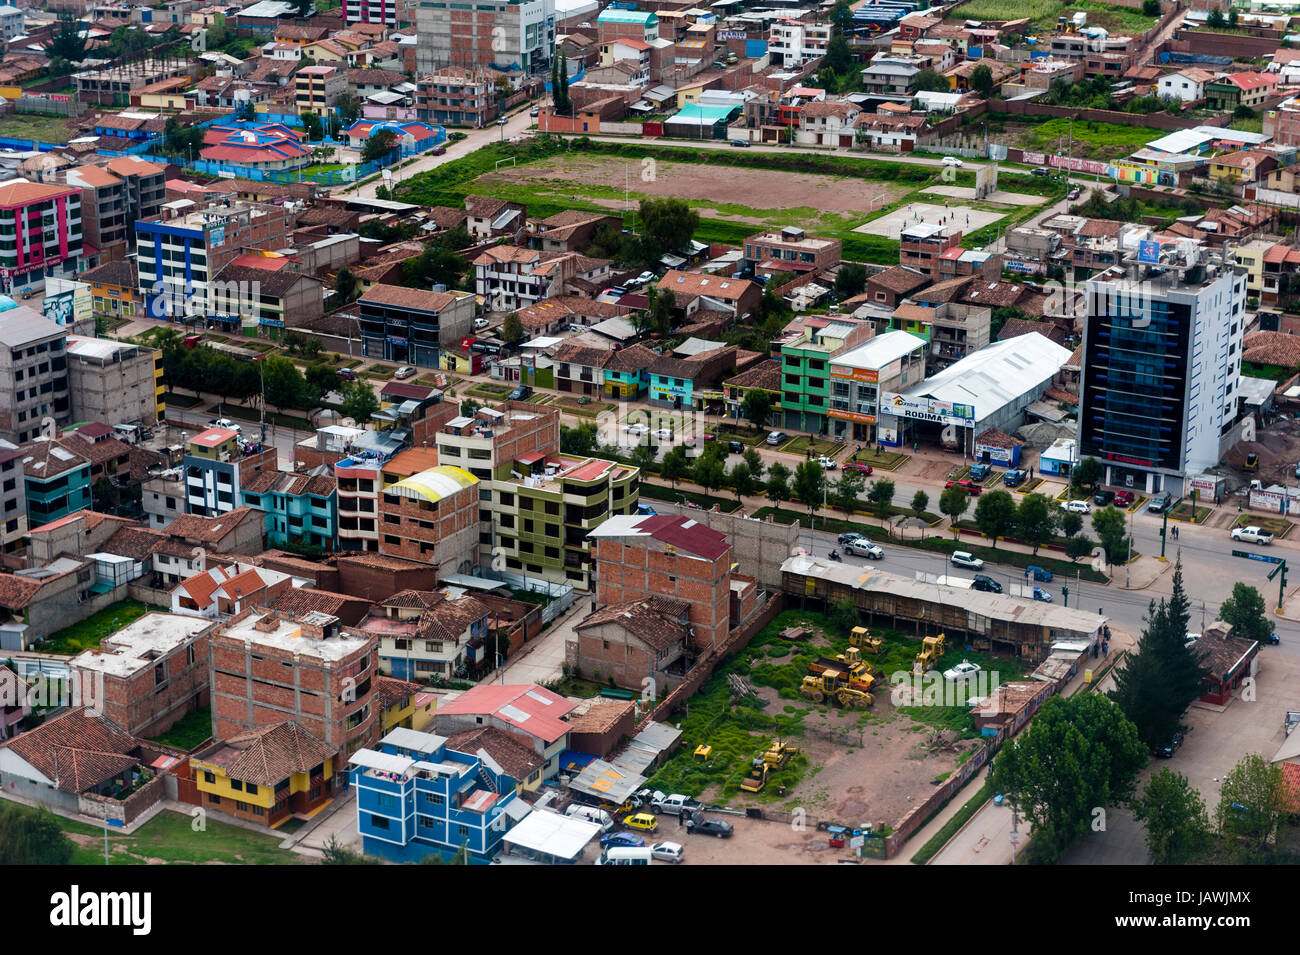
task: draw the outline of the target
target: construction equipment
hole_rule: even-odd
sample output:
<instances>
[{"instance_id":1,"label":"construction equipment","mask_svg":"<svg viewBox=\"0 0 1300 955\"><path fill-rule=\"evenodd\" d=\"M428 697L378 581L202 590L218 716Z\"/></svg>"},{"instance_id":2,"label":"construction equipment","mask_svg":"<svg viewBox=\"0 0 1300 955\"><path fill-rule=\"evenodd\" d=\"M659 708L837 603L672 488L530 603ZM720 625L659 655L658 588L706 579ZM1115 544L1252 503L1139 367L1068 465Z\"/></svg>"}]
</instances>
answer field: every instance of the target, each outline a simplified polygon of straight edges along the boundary
<instances>
[{"instance_id":1,"label":"construction equipment","mask_svg":"<svg viewBox=\"0 0 1300 955\"><path fill-rule=\"evenodd\" d=\"M790 758L800 752L797 748L778 738L773 739L768 749L762 754L761 758L770 768L778 770L784 767Z\"/></svg>"},{"instance_id":2,"label":"construction equipment","mask_svg":"<svg viewBox=\"0 0 1300 955\"><path fill-rule=\"evenodd\" d=\"M875 681L876 675L872 666L862 660L860 649L850 646L848 653L838 655L834 659L823 657L809 663L809 670L815 677L830 671L842 674L845 682L859 689L868 690Z\"/></svg>"},{"instance_id":3,"label":"construction equipment","mask_svg":"<svg viewBox=\"0 0 1300 955\"><path fill-rule=\"evenodd\" d=\"M769 764L761 757L757 757L752 760L750 769L746 777L740 784L741 790L749 792L759 792L763 790L767 783L770 770Z\"/></svg>"},{"instance_id":4,"label":"construction equipment","mask_svg":"<svg viewBox=\"0 0 1300 955\"><path fill-rule=\"evenodd\" d=\"M862 652L877 655L883 652L883 642L880 637L872 635L867 628L859 626L852 629L849 639L850 646L858 649Z\"/></svg>"},{"instance_id":5,"label":"construction equipment","mask_svg":"<svg viewBox=\"0 0 1300 955\"><path fill-rule=\"evenodd\" d=\"M711 755L712 749L711 745L699 744L694 751L694 759L699 762L707 762Z\"/></svg>"},{"instance_id":6,"label":"construction equipment","mask_svg":"<svg viewBox=\"0 0 1300 955\"><path fill-rule=\"evenodd\" d=\"M842 671L827 669L818 676L808 676L803 679L800 690L801 694L818 703L830 701L845 709L868 707L872 704L872 696L866 691L871 682L853 681Z\"/></svg>"},{"instance_id":7,"label":"construction equipment","mask_svg":"<svg viewBox=\"0 0 1300 955\"><path fill-rule=\"evenodd\" d=\"M921 651L915 659L913 673L922 674L928 670L933 669L944 652L946 636L942 633L936 636L928 636L923 638Z\"/></svg>"}]
</instances>

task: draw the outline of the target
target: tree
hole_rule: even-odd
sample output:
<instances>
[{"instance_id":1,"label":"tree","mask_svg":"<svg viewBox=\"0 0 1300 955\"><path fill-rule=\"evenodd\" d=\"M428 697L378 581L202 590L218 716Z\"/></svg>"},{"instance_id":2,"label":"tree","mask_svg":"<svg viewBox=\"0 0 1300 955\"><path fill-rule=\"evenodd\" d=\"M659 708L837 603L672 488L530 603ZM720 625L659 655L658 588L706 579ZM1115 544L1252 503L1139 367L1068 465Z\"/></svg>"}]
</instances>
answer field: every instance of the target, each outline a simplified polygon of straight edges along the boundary
<instances>
[{"instance_id":1,"label":"tree","mask_svg":"<svg viewBox=\"0 0 1300 955\"><path fill-rule=\"evenodd\" d=\"M918 521L923 520L923 516L929 504L929 496L922 490L917 490L913 497L911 504L911 509L914 516Z\"/></svg>"},{"instance_id":2,"label":"tree","mask_svg":"<svg viewBox=\"0 0 1300 955\"><path fill-rule=\"evenodd\" d=\"M1239 22L1239 14L1236 8L1232 6L1229 10L1227 18L1227 26L1231 29L1236 29Z\"/></svg>"},{"instance_id":3,"label":"tree","mask_svg":"<svg viewBox=\"0 0 1300 955\"><path fill-rule=\"evenodd\" d=\"M1142 11L1144 15L1148 17L1157 18L1161 15L1160 0L1143 0Z\"/></svg>"},{"instance_id":4,"label":"tree","mask_svg":"<svg viewBox=\"0 0 1300 955\"><path fill-rule=\"evenodd\" d=\"M336 102L336 109L340 120L344 126L349 126L359 118L362 106L358 98L350 93L339 96Z\"/></svg>"},{"instance_id":5,"label":"tree","mask_svg":"<svg viewBox=\"0 0 1300 955\"><path fill-rule=\"evenodd\" d=\"M585 422L572 429L561 425L560 444L560 450L564 453L579 456L589 456L594 452L597 439L597 426L595 422Z\"/></svg>"},{"instance_id":6,"label":"tree","mask_svg":"<svg viewBox=\"0 0 1300 955\"><path fill-rule=\"evenodd\" d=\"M1017 512L1016 504L1010 492L1002 490L995 490L981 495L973 516L980 531L990 539L992 546L996 549L998 538L1007 534L1015 528Z\"/></svg>"},{"instance_id":7,"label":"tree","mask_svg":"<svg viewBox=\"0 0 1300 955\"><path fill-rule=\"evenodd\" d=\"M753 448L748 448L744 451L742 456L745 462L749 467L752 475L757 479L761 479L764 469L764 465L761 456L757 450Z\"/></svg>"},{"instance_id":8,"label":"tree","mask_svg":"<svg viewBox=\"0 0 1300 955\"><path fill-rule=\"evenodd\" d=\"M300 115L308 141L321 141L324 137L324 131L319 117L313 111L305 111Z\"/></svg>"},{"instance_id":9,"label":"tree","mask_svg":"<svg viewBox=\"0 0 1300 955\"><path fill-rule=\"evenodd\" d=\"M852 66L852 55L846 37L842 31L836 28L828 42L822 65L824 69L828 70L838 78L848 73Z\"/></svg>"},{"instance_id":10,"label":"tree","mask_svg":"<svg viewBox=\"0 0 1300 955\"><path fill-rule=\"evenodd\" d=\"M857 263L843 263L836 274L835 285L836 296L841 300L851 298L862 293L865 289L867 280L867 274L864 266Z\"/></svg>"},{"instance_id":11,"label":"tree","mask_svg":"<svg viewBox=\"0 0 1300 955\"><path fill-rule=\"evenodd\" d=\"M1164 767L1150 778L1142 794L1132 805L1136 818L1145 825L1147 846L1153 865L1182 865L1197 861L1206 847L1210 833L1207 811L1198 791L1193 788L1185 777Z\"/></svg>"},{"instance_id":12,"label":"tree","mask_svg":"<svg viewBox=\"0 0 1300 955\"><path fill-rule=\"evenodd\" d=\"M331 835L322 848L322 864L331 865L376 865L381 864L379 860L351 850L339 843L334 835Z\"/></svg>"},{"instance_id":13,"label":"tree","mask_svg":"<svg viewBox=\"0 0 1300 955\"><path fill-rule=\"evenodd\" d=\"M991 70L986 64L979 64L972 72L970 79L970 87L984 99L989 99L992 95L995 84Z\"/></svg>"},{"instance_id":14,"label":"tree","mask_svg":"<svg viewBox=\"0 0 1300 955\"><path fill-rule=\"evenodd\" d=\"M857 607L851 597L845 597L833 605L830 614L830 621L835 630L843 634L848 634L861 623Z\"/></svg>"},{"instance_id":15,"label":"tree","mask_svg":"<svg viewBox=\"0 0 1300 955\"><path fill-rule=\"evenodd\" d=\"M308 367L304 376L310 393L316 401L339 387L339 380L337 374L329 365L318 363Z\"/></svg>"},{"instance_id":16,"label":"tree","mask_svg":"<svg viewBox=\"0 0 1300 955\"><path fill-rule=\"evenodd\" d=\"M1095 492L1096 487L1104 477L1104 467L1097 459L1090 457L1084 457L1074 469L1071 479L1072 486L1079 487L1085 487Z\"/></svg>"},{"instance_id":17,"label":"tree","mask_svg":"<svg viewBox=\"0 0 1300 955\"><path fill-rule=\"evenodd\" d=\"M768 469L768 476L766 484L766 494L769 499L778 503L788 501L791 494L790 483L791 473L788 467L778 462L771 465Z\"/></svg>"},{"instance_id":18,"label":"tree","mask_svg":"<svg viewBox=\"0 0 1300 955\"><path fill-rule=\"evenodd\" d=\"M666 336L671 332L673 325L673 314L676 307L675 293L671 290L662 290L655 286L651 286L647 291L646 325L649 329L661 335Z\"/></svg>"},{"instance_id":19,"label":"tree","mask_svg":"<svg viewBox=\"0 0 1300 955\"><path fill-rule=\"evenodd\" d=\"M1108 694L1136 726L1141 740L1150 748L1163 743L1176 731L1187 708L1200 696L1202 681L1206 672L1193 648L1187 646L1186 595L1184 591L1180 564L1175 565L1172 596L1150 605L1146 624L1134 652L1129 654L1124 668L1115 673L1113 690Z\"/></svg>"},{"instance_id":20,"label":"tree","mask_svg":"<svg viewBox=\"0 0 1300 955\"><path fill-rule=\"evenodd\" d=\"M956 522L965 513L969 506L970 498L968 491L959 487L945 488L941 494L939 502L940 512L949 518L955 537L957 536Z\"/></svg>"},{"instance_id":21,"label":"tree","mask_svg":"<svg viewBox=\"0 0 1300 955\"><path fill-rule=\"evenodd\" d=\"M1273 631L1273 626L1267 617L1266 600L1255 587L1237 581L1229 598L1222 602L1218 615L1220 619L1232 625L1234 635L1262 643L1266 642Z\"/></svg>"},{"instance_id":22,"label":"tree","mask_svg":"<svg viewBox=\"0 0 1300 955\"><path fill-rule=\"evenodd\" d=\"M631 463L644 474L649 472L650 468L654 465L657 454L657 448L643 440L633 448L629 456Z\"/></svg>"},{"instance_id":23,"label":"tree","mask_svg":"<svg viewBox=\"0 0 1300 955\"><path fill-rule=\"evenodd\" d=\"M65 72L70 72L72 64L83 61L86 57L86 41L76 16L69 11L62 11L58 17L58 27L52 31L49 40L44 47L44 51L51 61L51 73L57 72L53 69L53 61L57 59L69 64Z\"/></svg>"},{"instance_id":24,"label":"tree","mask_svg":"<svg viewBox=\"0 0 1300 955\"><path fill-rule=\"evenodd\" d=\"M896 490L895 483L888 479L877 479L872 484L867 493L867 498L876 510L877 517L883 520L888 514Z\"/></svg>"},{"instance_id":25,"label":"tree","mask_svg":"<svg viewBox=\"0 0 1300 955\"><path fill-rule=\"evenodd\" d=\"M427 243L419 255L402 262L402 283L408 287L427 289L435 285L445 285L451 287L459 285L466 270L465 258L451 249L445 241Z\"/></svg>"},{"instance_id":26,"label":"tree","mask_svg":"<svg viewBox=\"0 0 1300 955\"><path fill-rule=\"evenodd\" d=\"M728 482L735 492L738 501L743 497L754 493L760 484L746 462L742 460L735 465L728 476Z\"/></svg>"},{"instance_id":27,"label":"tree","mask_svg":"<svg viewBox=\"0 0 1300 955\"><path fill-rule=\"evenodd\" d=\"M1216 823L1222 834L1243 840L1251 850L1257 852L1265 847L1273 837L1284 813L1287 791L1281 766L1270 764L1256 753L1244 756L1224 779L1220 792L1220 801L1216 810Z\"/></svg>"},{"instance_id":28,"label":"tree","mask_svg":"<svg viewBox=\"0 0 1300 955\"><path fill-rule=\"evenodd\" d=\"M1015 517L1015 532L1021 542L1031 546L1035 557L1041 545L1050 542L1056 526L1056 513L1047 498L1040 494L1032 493L1024 496L1017 507Z\"/></svg>"},{"instance_id":29,"label":"tree","mask_svg":"<svg viewBox=\"0 0 1300 955\"><path fill-rule=\"evenodd\" d=\"M691 240L699 224L699 214L691 208L685 200L677 198L642 199L638 208L642 224L642 234L648 260L658 260L663 254L684 248Z\"/></svg>"},{"instance_id":30,"label":"tree","mask_svg":"<svg viewBox=\"0 0 1300 955\"><path fill-rule=\"evenodd\" d=\"M952 87L948 79L936 71L929 69L923 69L917 73L913 80L915 91L946 92L951 92Z\"/></svg>"},{"instance_id":31,"label":"tree","mask_svg":"<svg viewBox=\"0 0 1300 955\"><path fill-rule=\"evenodd\" d=\"M704 453L696 459L691 469L692 480L710 492L715 491L722 486L726 478L725 464L717 455Z\"/></svg>"},{"instance_id":32,"label":"tree","mask_svg":"<svg viewBox=\"0 0 1300 955\"><path fill-rule=\"evenodd\" d=\"M315 11L314 0L295 0L297 16L303 18L311 16Z\"/></svg>"},{"instance_id":33,"label":"tree","mask_svg":"<svg viewBox=\"0 0 1300 955\"><path fill-rule=\"evenodd\" d=\"M834 483L832 491L834 505L850 515L856 507L865 484L865 478L861 474L854 472L842 472L838 480Z\"/></svg>"},{"instance_id":34,"label":"tree","mask_svg":"<svg viewBox=\"0 0 1300 955\"><path fill-rule=\"evenodd\" d=\"M1086 535L1079 535L1068 538L1066 544L1066 553L1072 562L1091 554L1093 546L1093 541Z\"/></svg>"},{"instance_id":35,"label":"tree","mask_svg":"<svg viewBox=\"0 0 1300 955\"><path fill-rule=\"evenodd\" d=\"M661 476L669 480L675 490L678 480L685 476L688 466L688 461L685 455L685 446L678 445L666 452L661 464Z\"/></svg>"},{"instance_id":36,"label":"tree","mask_svg":"<svg viewBox=\"0 0 1300 955\"><path fill-rule=\"evenodd\" d=\"M266 401L272 406L282 411L285 407L299 408L304 403L306 388L302 375L292 361L286 357L272 354L262 360L262 374Z\"/></svg>"},{"instance_id":37,"label":"tree","mask_svg":"<svg viewBox=\"0 0 1300 955\"><path fill-rule=\"evenodd\" d=\"M65 834L53 815L46 809L33 809L10 802L0 803L0 865L19 866L68 865L71 861L75 846Z\"/></svg>"},{"instance_id":38,"label":"tree","mask_svg":"<svg viewBox=\"0 0 1300 955\"><path fill-rule=\"evenodd\" d=\"M500 336L502 340L510 344L516 344L524 339L525 334L522 322L517 313L512 312L505 319L501 327Z\"/></svg>"},{"instance_id":39,"label":"tree","mask_svg":"<svg viewBox=\"0 0 1300 955\"><path fill-rule=\"evenodd\" d=\"M757 428L761 429L767 426L772 404L772 393L756 388L751 388L746 391L741 404L741 412L745 419L749 421Z\"/></svg>"},{"instance_id":40,"label":"tree","mask_svg":"<svg viewBox=\"0 0 1300 955\"><path fill-rule=\"evenodd\" d=\"M390 129L381 129L372 134L366 141L362 149L361 158L363 164L387 158L397 145L397 135Z\"/></svg>"},{"instance_id":41,"label":"tree","mask_svg":"<svg viewBox=\"0 0 1300 955\"><path fill-rule=\"evenodd\" d=\"M1130 545L1129 539L1125 532L1125 521L1123 513L1114 507L1105 507L1094 512L1092 518L1093 529L1097 533L1100 544L1105 549L1107 562L1111 564L1121 563L1127 561Z\"/></svg>"},{"instance_id":42,"label":"tree","mask_svg":"<svg viewBox=\"0 0 1300 955\"><path fill-rule=\"evenodd\" d=\"M343 268L337 273L335 285L335 295L338 305L348 304L358 296L358 284L354 273L349 268Z\"/></svg>"},{"instance_id":43,"label":"tree","mask_svg":"<svg viewBox=\"0 0 1300 955\"><path fill-rule=\"evenodd\" d=\"M237 102L235 110L235 117L236 121L252 123L256 118L256 114L253 102L249 99L242 99Z\"/></svg>"},{"instance_id":44,"label":"tree","mask_svg":"<svg viewBox=\"0 0 1300 955\"><path fill-rule=\"evenodd\" d=\"M1081 515L1072 511L1070 512L1064 512L1059 519L1061 532L1068 539L1072 538L1082 530L1083 520Z\"/></svg>"},{"instance_id":45,"label":"tree","mask_svg":"<svg viewBox=\"0 0 1300 955\"><path fill-rule=\"evenodd\" d=\"M1053 696L1045 701L1025 732L1006 743L993 764L991 779L994 792L1000 793L1032 822L1035 860L1048 864L1056 862L1069 847L1088 834L1098 808L1120 804L1130 800L1138 772L1148 760L1135 728L1114 703L1093 693L1069 697Z\"/></svg>"},{"instance_id":46,"label":"tree","mask_svg":"<svg viewBox=\"0 0 1300 955\"><path fill-rule=\"evenodd\" d=\"M345 383L340 391L343 397L342 406L344 415L351 418L360 425L364 425L379 408L379 401L370 385L363 381L359 380Z\"/></svg>"},{"instance_id":47,"label":"tree","mask_svg":"<svg viewBox=\"0 0 1300 955\"><path fill-rule=\"evenodd\" d=\"M816 461L809 460L798 465L793 477L793 494L808 507L811 516L815 508L819 507L826 487L825 471L821 464Z\"/></svg>"}]
</instances>

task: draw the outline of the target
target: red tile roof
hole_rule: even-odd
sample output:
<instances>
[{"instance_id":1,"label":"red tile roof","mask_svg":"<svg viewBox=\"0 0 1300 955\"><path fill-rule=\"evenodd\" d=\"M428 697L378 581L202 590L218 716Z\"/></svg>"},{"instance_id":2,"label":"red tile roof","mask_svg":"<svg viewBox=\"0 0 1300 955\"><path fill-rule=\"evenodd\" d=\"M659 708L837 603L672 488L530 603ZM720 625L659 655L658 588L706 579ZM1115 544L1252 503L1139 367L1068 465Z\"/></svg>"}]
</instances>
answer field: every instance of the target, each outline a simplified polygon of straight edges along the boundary
<instances>
[{"instance_id":1,"label":"red tile roof","mask_svg":"<svg viewBox=\"0 0 1300 955\"><path fill-rule=\"evenodd\" d=\"M707 559L716 560L727 553L729 545L725 536L704 524L683 516L671 515L655 515L646 518L637 524L638 531L649 534L654 539Z\"/></svg>"},{"instance_id":2,"label":"red tile roof","mask_svg":"<svg viewBox=\"0 0 1300 955\"><path fill-rule=\"evenodd\" d=\"M56 782L56 789L70 793L86 792L117 776L125 774L140 764L139 749L142 742L126 733L106 718L90 716L86 707L80 707L48 721L3 745L47 778Z\"/></svg>"}]
</instances>

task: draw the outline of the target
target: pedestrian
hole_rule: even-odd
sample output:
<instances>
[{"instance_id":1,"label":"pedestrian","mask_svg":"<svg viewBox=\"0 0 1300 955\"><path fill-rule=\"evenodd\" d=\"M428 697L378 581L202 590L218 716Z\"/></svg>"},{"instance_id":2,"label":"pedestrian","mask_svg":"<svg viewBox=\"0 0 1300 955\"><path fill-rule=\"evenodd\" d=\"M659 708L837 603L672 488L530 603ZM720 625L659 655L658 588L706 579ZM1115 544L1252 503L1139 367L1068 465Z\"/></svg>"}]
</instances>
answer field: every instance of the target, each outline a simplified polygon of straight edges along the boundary
<instances>
[{"instance_id":1,"label":"pedestrian","mask_svg":"<svg viewBox=\"0 0 1300 955\"><path fill-rule=\"evenodd\" d=\"M1102 644L1103 656L1108 656L1108 641L1103 640Z\"/></svg>"},{"instance_id":2,"label":"pedestrian","mask_svg":"<svg viewBox=\"0 0 1300 955\"><path fill-rule=\"evenodd\" d=\"M914 453L918 453L919 451L919 442L915 441L914 442Z\"/></svg>"}]
</instances>

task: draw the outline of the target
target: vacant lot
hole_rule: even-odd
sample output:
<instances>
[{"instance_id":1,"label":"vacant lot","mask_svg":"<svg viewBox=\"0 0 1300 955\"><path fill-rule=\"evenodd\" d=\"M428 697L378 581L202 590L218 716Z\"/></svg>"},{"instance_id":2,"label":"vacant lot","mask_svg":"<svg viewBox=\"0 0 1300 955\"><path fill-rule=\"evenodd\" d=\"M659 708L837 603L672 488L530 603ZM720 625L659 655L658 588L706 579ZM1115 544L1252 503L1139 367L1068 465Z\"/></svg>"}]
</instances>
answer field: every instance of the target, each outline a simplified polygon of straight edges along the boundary
<instances>
[{"instance_id":1,"label":"vacant lot","mask_svg":"<svg viewBox=\"0 0 1300 955\"><path fill-rule=\"evenodd\" d=\"M855 181L851 190L840 177L748 168L741 173L735 168L666 162L647 165L637 160L567 156L484 174L477 180L483 193L504 197L509 186L523 186L527 195L567 203L584 200L619 212L641 198L675 197L689 200L702 216L752 224L797 224L816 229L829 208L859 214L859 218L906 194L908 188L887 183Z\"/></svg>"},{"instance_id":2,"label":"vacant lot","mask_svg":"<svg viewBox=\"0 0 1300 955\"><path fill-rule=\"evenodd\" d=\"M971 0L954 11L953 18L960 20L980 20L1007 21L1027 18L1031 20L1027 32L1031 33L1050 30L1055 27L1060 16L1072 17L1077 11L1086 13L1088 26L1103 27L1113 34L1124 33L1134 34L1143 32L1155 24L1155 18L1146 16L1139 10L1081 0L1071 3L1060 0Z\"/></svg>"},{"instance_id":3,"label":"vacant lot","mask_svg":"<svg viewBox=\"0 0 1300 955\"><path fill-rule=\"evenodd\" d=\"M43 142L60 144L65 143L77 135L75 128L65 117L15 113L6 116L3 123L3 136L20 139L31 139Z\"/></svg>"},{"instance_id":4,"label":"vacant lot","mask_svg":"<svg viewBox=\"0 0 1300 955\"><path fill-rule=\"evenodd\" d=\"M1078 158L1098 160L1109 160L1123 157L1165 134L1153 128L1136 125L1132 126L1086 121L1071 121L1065 118L1057 118L1036 125L1021 127L1016 139L1023 148L1051 153L1057 152ZM1009 123L1006 130L1010 133L1017 128Z\"/></svg>"}]
</instances>

